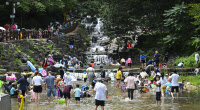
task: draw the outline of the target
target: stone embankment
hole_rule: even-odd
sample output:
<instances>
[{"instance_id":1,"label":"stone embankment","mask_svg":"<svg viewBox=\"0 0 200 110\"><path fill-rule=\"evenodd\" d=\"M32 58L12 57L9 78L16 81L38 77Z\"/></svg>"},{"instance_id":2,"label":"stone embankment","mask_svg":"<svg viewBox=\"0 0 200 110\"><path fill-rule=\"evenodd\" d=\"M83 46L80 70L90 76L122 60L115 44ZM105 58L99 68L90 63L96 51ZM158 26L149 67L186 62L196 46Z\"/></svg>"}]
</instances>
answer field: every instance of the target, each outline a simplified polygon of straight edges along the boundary
<instances>
[{"instance_id":1,"label":"stone embankment","mask_svg":"<svg viewBox=\"0 0 200 110\"><path fill-rule=\"evenodd\" d=\"M4 80L5 82L5 78L4 74L7 73L10 75L11 73L15 73L16 77L20 79L20 72L22 72L25 70L31 71L29 66L26 63L26 61L31 61L36 68L40 68L41 67L40 62L42 62L43 61L46 54L53 54L54 52L54 60L58 62L58 59L67 58L67 55L75 56L79 59L83 60L84 58L83 53L87 50L89 39L90 39L87 32L84 28L80 26L79 28L78 28L74 31L63 36L54 37L51 39L35 39L33 40L29 39L21 40L17 40L12 42L8 42L0 43L0 80ZM69 45L69 41L70 39L74 39L75 44L73 49L70 50Z\"/></svg>"}]
</instances>

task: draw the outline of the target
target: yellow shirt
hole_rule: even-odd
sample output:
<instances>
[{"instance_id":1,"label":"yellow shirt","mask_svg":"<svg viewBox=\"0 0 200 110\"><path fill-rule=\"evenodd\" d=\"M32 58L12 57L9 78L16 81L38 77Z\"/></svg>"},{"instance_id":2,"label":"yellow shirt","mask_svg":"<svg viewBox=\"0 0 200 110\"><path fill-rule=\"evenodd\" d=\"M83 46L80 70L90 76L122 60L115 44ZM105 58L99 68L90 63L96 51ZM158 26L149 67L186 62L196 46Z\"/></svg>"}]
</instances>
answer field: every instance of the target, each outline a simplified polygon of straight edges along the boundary
<instances>
[{"instance_id":1,"label":"yellow shirt","mask_svg":"<svg viewBox=\"0 0 200 110\"><path fill-rule=\"evenodd\" d=\"M24 100L23 95L20 95L19 93L18 98L21 99L20 102L20 106L19 110L23 110L24 108Z\"/></svg>"},{"instance_id":2,"label":"yellow shirt","mask_svg":"<svg viewBox=\"0 0 200 110\"><path fill-rule=\"evenodd\" d=\"M122 79L122 72L118 70L116 75L116 79Z\"/></svg>"},{"instance_id":3,"label":"yellow shirt","mask_svg":"<svg viewBox=\"0 0 200 110\"><path fill-rule=\"evenodd\" d=\"M87 74L83 74L83 78L87 78Z\"/></svg>"}]
</instances>

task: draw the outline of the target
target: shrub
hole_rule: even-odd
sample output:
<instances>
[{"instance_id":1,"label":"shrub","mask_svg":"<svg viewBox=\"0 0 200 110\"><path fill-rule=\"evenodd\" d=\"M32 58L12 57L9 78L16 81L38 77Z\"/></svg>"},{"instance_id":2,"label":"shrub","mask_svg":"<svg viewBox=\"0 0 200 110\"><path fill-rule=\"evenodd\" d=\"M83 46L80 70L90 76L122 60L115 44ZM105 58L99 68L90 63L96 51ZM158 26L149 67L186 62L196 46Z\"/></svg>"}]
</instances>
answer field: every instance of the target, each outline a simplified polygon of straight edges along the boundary
<instances>
[{"instance_id":1,"label":"shrub","mask_svg":"<svg viewBox=\"0 0 200 110\"><path fill-rule=\"evenodd\" d=\"M21 60L17 58L12 62L17 65L18 65L18 66L23 64Z\"/></svg>"},{"instance_id":2,"label":"shrub","mask_svg":"<svg viewBox=\"0 0 200 110\"><path fill-rule=\"evenodd\" d=\"M176 59L174 63L173 62L174 66L177 66L180 62L184 62L184 67L195 67L196 66L195 61L195 53L192 54L192 55L184 57L176 57ZM200 64L200 63L199 62L199 64Z\"/></svg>"}]
</instances>

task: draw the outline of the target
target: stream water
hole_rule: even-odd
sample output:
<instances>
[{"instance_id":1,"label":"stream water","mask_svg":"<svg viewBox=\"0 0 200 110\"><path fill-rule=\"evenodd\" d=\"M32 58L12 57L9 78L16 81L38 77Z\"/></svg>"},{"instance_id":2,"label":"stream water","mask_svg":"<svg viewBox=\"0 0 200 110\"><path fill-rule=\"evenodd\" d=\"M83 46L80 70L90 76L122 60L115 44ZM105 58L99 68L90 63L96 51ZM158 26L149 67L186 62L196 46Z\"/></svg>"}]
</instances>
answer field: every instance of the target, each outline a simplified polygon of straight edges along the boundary
<instances>
[{"instance_id":1,"label":"stream water","mask_svg":"<svg viewBox=\"0 0 200 110\"><path fill-rule=\"evenodd\" d=\"M135 90L134 96L134 100L132 101L127 101L127 92L122 92L121 89L115 89L114 87L116 83L114 82L107 82L109 83L105 83L109 92L109 97L110 95L111 99L106 99L105 110L146 110L150 109L161 110L199 110L200 106L199 101L200 103L200 92L198 91L189 91L191 92L186 91L180 92L180 97L177 99L172 99L171 96L170 96L166 94L165 98L162 101L162 105L158 105L154 104L156 103L155 93L139 93ZM30 102L30 95L27 96L24 108L26 109L24 110L90 110L94 109L95 101L94 94L92 94L93 96L87 99L85 98L81 99L80 105L76 105L75 102L74 95L71 99L71 103L70 101L69 107L65 107L65 103L60 103L56 104L52 101L49 105L48 103L46 94L45 90L41 95L41 104L39 105L35 105L34 102ZM11 100L12 106L12 110L17 110L18 108L18 103L17 98L12 98ZM90 85L88 84L90 83L85 83L82 81L77 81L73 83L74 88L76 84ZM100 107L97 109L100 110ZM52 99L53 101L53 96Z\"/></svg>"}]
</instances>

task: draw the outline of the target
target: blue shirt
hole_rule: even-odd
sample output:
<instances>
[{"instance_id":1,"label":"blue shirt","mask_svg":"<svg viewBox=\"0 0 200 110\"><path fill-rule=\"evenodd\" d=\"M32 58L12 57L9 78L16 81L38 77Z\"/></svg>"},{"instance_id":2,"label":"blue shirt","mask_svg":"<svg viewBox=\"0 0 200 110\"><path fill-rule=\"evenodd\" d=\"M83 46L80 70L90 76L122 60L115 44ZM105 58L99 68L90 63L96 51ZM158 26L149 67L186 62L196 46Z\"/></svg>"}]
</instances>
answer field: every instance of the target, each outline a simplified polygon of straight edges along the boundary
<instances>
[{"instance_id":1,"label":"blue shirt","mask_svg":"<svg viewBox=\"0 0 200 110\"><path fill-rule=\"evenodd\" d=\"M140 55L141 60L145 60L145 55Z\"/></svg>"},{"instance_id":2,"label":"blue shirt","mask_svg":"<svg viewBox=\"0 0 200 110\"><path fill-rule=\"evenodd\" d=\"M101 78L105 78L105 70L102 70L101 73Z\"/></svg>"},{"instance_id":3,"label":"blue shirt","mask_svg":"<svg viewBox=\"0 0 200 110\"><path fill-rule=\"evenodd\" d=\"M160 55L161 54L157 53L154 55L156 60L159 60Z\"/></svg>"},{"instance_id":4,"label":"blue shirt","mask_svg":"<svg viewBox=\"0 0 200 110\"><path fill-rule=\"evenodd\" d=\"M13 95L15 91L16 91L14 87L12 87L10 91L10 95Z\"/></svg>"},{"instance_id":5,"label":"blue shirt","mask_svg":"<svg viewBox=\"0 0 200 110\"><path fill-rule=\"evenodd\" d=\"M93 82L96 83L97 81L97 79L93 79Z\"/></svg>"},{"instance_id":6,"label":"blue shirt","mask_svg":"<svg viewBox=\"0 0 200 110\"><path fill-rule=\"evenodd\" d=\"M152 64L153 61L151 60L150 59L147 63L147 65Z\"/></svg>"},{"instance_id":7,"label":"blue shirt","mask_svg":"<svg viewBox=\"0 0 200 110\"><path fill-rule=\"evenodd\" d=\"M54 80L55 82L55 77L51 75L47 76L44 80L47 84L47 88L50 89L54 89L55 87Z\"/></svg>"},{"instance_id":8,"label":"blue shirt","mask_svg":"<svg viewBox=\"0 0 200 110\"><path fill-rule=\"evenodd\" d=\"M26 78L23 77L19 79L17 83L18 84L20 84L19 89L20 90L26 91L26 86L28 86L28 83Z\"/></svg>"},{"instance_id":9,"label":"blue shirt","mask_svg":"<svg viewBox=\"0 0 200 110\"><path fill-rule=\"evenodd\" d=\"M81 89L77 88L73 91L75 92L75 97L80 97L80 95Z\"/></svg>"}]
</instances>

